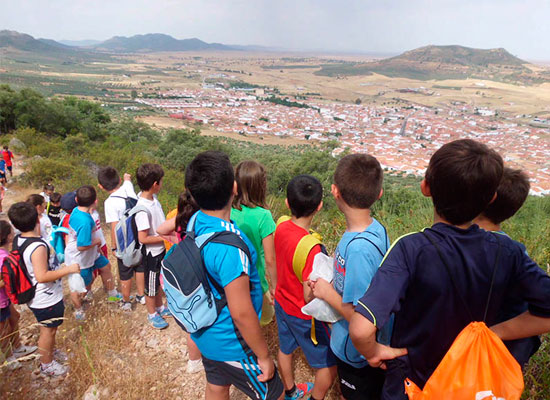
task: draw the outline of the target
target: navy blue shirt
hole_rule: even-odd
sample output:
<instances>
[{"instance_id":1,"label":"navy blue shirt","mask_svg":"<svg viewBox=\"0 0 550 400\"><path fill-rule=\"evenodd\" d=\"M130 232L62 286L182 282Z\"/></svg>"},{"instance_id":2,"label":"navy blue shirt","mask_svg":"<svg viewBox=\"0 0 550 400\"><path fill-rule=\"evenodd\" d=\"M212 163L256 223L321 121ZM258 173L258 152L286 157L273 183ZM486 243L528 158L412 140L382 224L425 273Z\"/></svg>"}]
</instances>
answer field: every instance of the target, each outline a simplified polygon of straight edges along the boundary
<instances>
[{"instance_id":1,"label":"navy blue shirt","mask_svg":"<svg viewBox=\"0 0 550 400\"><path fill-rule=\"evenodd\" d=\"M403 380L406 376L422 388L440 362L459 332L473 320L458 296L447 271L433 244L421 233L413 233L398 239L387 254L364 296L359 300L356 310L378 327L384 326L393 312L395 316L391 347L408 348L408 355L389 363L383 399L403 399ZM500 242L500 256L486 322L489 327L498 321L501 309L511 294L521 294L532 314L543 317L550 317L550 278L527 255L519 243L505 236L493 234L480 229L476 224L465 230L438 222L431 228L424 231L440 248L452 272L461 295L467 304L474 321L483 320L495 260Z\"/></svg>"}]
</instances>

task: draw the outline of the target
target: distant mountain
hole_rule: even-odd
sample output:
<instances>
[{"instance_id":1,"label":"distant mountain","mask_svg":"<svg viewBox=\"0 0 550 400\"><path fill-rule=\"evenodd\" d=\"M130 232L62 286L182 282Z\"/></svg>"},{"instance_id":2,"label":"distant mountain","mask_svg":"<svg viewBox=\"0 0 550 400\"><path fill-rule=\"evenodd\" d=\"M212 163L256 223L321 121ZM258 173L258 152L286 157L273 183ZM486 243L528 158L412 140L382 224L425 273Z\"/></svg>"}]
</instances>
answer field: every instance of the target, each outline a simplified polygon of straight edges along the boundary
<instances>
[{"instance_id":1,"label":"distant mountain","mask_svg":"<svg viewBox=\"0 0 550 400\"><path fill-rule=\"evenodd\" d=\"M102 42L103 41L97 40L93 40L89 39L87 40L59 40L58 42L65 45L73 47L87 47L96 45Z\"/></svg>"},{"instance_id":2,"label":"distant mountain","mask_svg":"<svg viewBox=\"0 0 550 400\"><path fill-rule=\"evenodd\" d=\"M44 39L37 40L30 35L8 30L0 30L0 48L12 48L17 50L41 53L49 52L58 53L64 50L65 46L52 40Z\"/></svg>"},{"instance_id":3,"label":"distant mountain","mask_svg":"<svg viewBox=\"0 0 550 400\"><path fill-rule=\"evenodd\" d=\"M71 47L64 44L51 39L38 38L40 39L36 39L41 42L52 46L55 47L64 49L69 50L71 49Z\"/></svg>"},{"instance_id":4,"label":"distant mountain","mask_svg":"<svg viewBox=\"0 0 550 400\"><path fill-rule=\"evenodd\" d=\"M164 34L155 33L155 34L136 35L131 37L116 36L108 40L93 46L94 49L102 51L123 52L127 53L138 52L177 51L189 51L212 50L233 50L232 47L217 43L207 43L196 38L179 40Z\"/></svg>"},{"instance_id":5,"label":"distant mountain","mask_svg":"<svg viewBox=\"0 0 550 400\"><path fill-rule=\"evenodd\" d=\"M347 75L368 75L376 73L391 77L400 77L423 80L437 79L435 80L473 78L526 83L534 83L540 78L528 67L529 63L514 56L502 48L492 49L478 49L455 45L445 46L430 45L409 51L397 56L367 63L351 63L326 65L315 74L328 76Z\"/></svg>"}]
</instances>

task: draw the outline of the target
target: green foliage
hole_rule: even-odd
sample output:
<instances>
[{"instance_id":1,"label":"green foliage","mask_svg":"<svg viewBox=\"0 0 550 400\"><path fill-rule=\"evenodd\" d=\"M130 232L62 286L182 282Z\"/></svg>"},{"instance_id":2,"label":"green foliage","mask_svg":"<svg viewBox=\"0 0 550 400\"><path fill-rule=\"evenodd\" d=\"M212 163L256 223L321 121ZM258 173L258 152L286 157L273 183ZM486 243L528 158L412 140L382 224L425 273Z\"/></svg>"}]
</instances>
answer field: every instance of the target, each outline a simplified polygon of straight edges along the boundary
<instances>
[{"instance_id":1,"label":"green foliage","mask_svg":"<svg viewBox=\"0 0 550 400\"><path fill-rule=\"evenodd\" d=\"M304 108L311 108L310 106L306 104L293 101L291 101L286 98L285 99L274 96L270 96L264 100L272 103L281 105L289 107Z\"/></svg>"}]
</instances>

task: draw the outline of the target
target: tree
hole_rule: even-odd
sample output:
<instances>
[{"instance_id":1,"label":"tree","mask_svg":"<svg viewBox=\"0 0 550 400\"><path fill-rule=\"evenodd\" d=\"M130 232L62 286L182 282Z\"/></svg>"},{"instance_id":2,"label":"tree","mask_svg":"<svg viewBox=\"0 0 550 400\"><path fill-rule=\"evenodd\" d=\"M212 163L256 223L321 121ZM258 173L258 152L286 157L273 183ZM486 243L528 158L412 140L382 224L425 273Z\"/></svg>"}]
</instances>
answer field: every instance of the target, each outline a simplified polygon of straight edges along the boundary
<instances>
[{"instance_id":1,"label":"tree","mask_svg":"<svg viewBox=\"0 0 550 400\"><path fill-rule=\"evenodd\" d=\"M137 98L138 95L136 90L132 90L131 93L131 98L133 99Z\"/></svg>"}]
</instances>

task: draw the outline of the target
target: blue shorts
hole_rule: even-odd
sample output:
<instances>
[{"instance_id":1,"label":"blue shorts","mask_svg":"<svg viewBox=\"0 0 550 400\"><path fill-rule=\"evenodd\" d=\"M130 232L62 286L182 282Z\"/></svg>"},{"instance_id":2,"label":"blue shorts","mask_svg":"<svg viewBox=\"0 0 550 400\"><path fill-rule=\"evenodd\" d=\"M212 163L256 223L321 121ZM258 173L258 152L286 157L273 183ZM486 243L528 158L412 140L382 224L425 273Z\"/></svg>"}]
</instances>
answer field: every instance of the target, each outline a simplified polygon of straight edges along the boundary
<instances>
[{"instance_id":1,"label":"blue shorts","mask_svg":"<svg viewBox=\"0 0 550 400\"><path fill-rule=\"evenodd\" d=\"M318 345L314 344L311 338L311 320L306 320L286 314L278 302L275 300L275 312L278 329L279 344L281 352L288 355L292 353L300 346L310 366L316 369L331 367L337 365L337 360L330 348L330 329L327 323L315 320L315 332Z\"/></svg>"},{"instance_id":2,"label":"blue shorts","mask_svg":"<svg viewBox=\"0 0 550 400\"><path fill-rule=\"evenodd\" d=\"M96 270L103 268L109 264L109 260L104 256L101 253L100 255L96 260L93 266L89 268L83 269L80 270L80 274L82 277L86 286L90 285L93 281L93 272Z\"/></svg>"},{"instance_id":3,"label":"blue shorts","mask_svg":"<svg viewBox=\"0 0 550 400\"><path fill-rule=\"evenodd\" d=\"M9 319L11 315L10 306L8 305L7 307L3 308L0 309L0 322L3 322Z\"/></svg>"}]
</instances>

